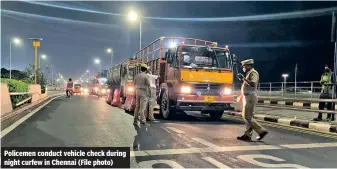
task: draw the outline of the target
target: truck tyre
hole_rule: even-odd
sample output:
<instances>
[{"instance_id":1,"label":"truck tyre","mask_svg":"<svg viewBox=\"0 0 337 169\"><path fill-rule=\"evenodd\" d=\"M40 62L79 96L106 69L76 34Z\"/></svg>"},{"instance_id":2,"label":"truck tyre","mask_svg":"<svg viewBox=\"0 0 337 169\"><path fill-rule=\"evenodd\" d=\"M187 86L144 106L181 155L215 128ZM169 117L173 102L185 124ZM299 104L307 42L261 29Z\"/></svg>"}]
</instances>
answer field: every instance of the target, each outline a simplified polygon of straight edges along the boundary
<instances>
[{"instance_id":1,"label":"truck tyre","mask_svg":"<svg viewBox=\"0 0 337 169\"><path fill-rule=\"evenodd\" d=\"M175 115L175 109L171 107L170 101L168 96L166 92L163 92L161 100L160 109L160 114L163 118L164 119L173 119Z\"/></svg>"},{"instance_id":2,"label":"truck tyre","mask_svg":"<svg viewBox=\"0 0 337 169\"><path fill-rule=\"evenodd\" d=\"M209 114L212 120L220 120L222 118L224 111L220 111L222 110L218 111L220 110L216 111L210 111Z\"/></svg>"}]
</instances>

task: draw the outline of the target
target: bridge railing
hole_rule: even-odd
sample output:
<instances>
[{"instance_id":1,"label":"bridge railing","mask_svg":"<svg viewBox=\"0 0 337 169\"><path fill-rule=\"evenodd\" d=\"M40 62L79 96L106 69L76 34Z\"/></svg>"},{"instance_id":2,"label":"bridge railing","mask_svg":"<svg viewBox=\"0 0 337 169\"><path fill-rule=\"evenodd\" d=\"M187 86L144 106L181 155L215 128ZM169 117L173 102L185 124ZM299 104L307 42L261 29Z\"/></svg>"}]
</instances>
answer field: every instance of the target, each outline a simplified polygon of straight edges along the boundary
<instances>
[{"instance_id":1,"label":"bridge railing","mask_svg":"<svg viewBox=\"0 0 337 169\"><path fill-rule=\"evenodd\" d=\"M277 97L296 98L319 98L321 90L321 85L319 81L304 81L300 82L268 82L260 83L258 86L258 95L263 96ZM241 85L242 84L235 84L234 87L235 94L236 94L240 91Z\"/></svg>"}]
</instances>

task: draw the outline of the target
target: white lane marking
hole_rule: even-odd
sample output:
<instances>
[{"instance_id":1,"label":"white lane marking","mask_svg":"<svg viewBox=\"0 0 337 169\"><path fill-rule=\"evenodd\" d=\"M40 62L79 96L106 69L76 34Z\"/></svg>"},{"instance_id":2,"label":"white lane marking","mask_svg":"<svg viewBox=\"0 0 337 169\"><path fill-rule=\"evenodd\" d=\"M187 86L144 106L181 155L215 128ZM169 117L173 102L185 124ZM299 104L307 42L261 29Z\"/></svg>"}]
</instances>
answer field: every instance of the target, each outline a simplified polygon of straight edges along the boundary
<instances>
[{"instance_id":1,"label":"white lane marking","mask_svg":"<svg viewBox=\"0 0 337 169\"><path fill-rule=\"evenodd\" d=\"M138 163L139 167L142 168L151 168L154 166L152 165L159 164L166 164L173 168L178 168L183 169L185 168L176 162L171 160L150 160L148 161L143 161Z\"/></svg>"},{"instance_id":2,"label":"white lane marking","mask_svg":"<svg viewBox=\"0 0 337 169\"><path fill-rule=\"evenodd\" d=\"M317 143L301 144L291 144L281 145L279 146L285 147L290 149L294 149L309 148L320 148L333 147L337 147L337 142L333 142L329 143Z\"/></svg>"},{"instance_id":3,"label":"white lane marking","mask_svg":"<svg viewBox=\"0 0 337 169\"><path fill-rule=\"evenodd\" d=\"M236 162L237 160L231 157L228 157L231 161Z\"/></svg>"},{"instance_id":4,"label":"white lane marking","mask_svg":"<svg viewBox=\"0 0 337 169\"><path fill-rule=\"evenodd\" d=\"M200 138L192 138L192 140L196 141L206 146L214 148L220 147L216 145L207 141Z\"/></svg>"},{"instance_id":5,"label":"white lane marking","mask_svg":"<svg viewBox=\"0 0 337 169\"><path fill-rule=\"evenodd\" d=\"M185 134L185 132L173 127L166 127L166 128L175 132L179 134Z\"/></svg>"},{"instance_id":6,"label":"white lane marking","mask_svg":"<svg viewBox=\"0 0 337 169\"><path fill-rule=\"evenodd\" d=\"M218 161L213 158L209 157L203 157L203 159L210 163L219 168L231 168L226 165Z\"/></svg>"},{"instance_id":7,"label":"white lane marking","mask_svg":"<svg viewBox=\"0 0 337 169\"><path fill-rule=\"evenodd\" d=\"M267 145L258 145L256 146L234 146L230 147L206 148L195 148L175 149L171 149L155 150L151 150L135 151L131 153L130 154L131 157L136 156L148 156L165 155L184 154L202 153L217 152L223 152L240 151L244 151L263 150L274 150L281 149L280 147Z\"/></svg>"},{"instance_id":8,"label":"white lane marking","mask_svg":"<svg viewBox=\"0 0 337 169\"><path fill-rule=\"evenodd\" d=\"M61 97L62 96L57 96L53 98L37 108L32 111L20 119L9 126L5 129L1 131L1 138L8 134L9 133L25 121L34 114L44 107L52 101L57 98Z\"/></svg>"},{"instance_id":9,"label":"white lane marking","mask_svg":"<svg viewBox=\"0 0 337 169\"><path fill-rule=\"evenodd\" d=\"M204 148L196 148L174 149L152 150L135 151L131 151L130 155L131 157L140 156L146 156L167 155L181 154L206 153L211 153L228 152L245 151L266 150L279 150L283 149L282 147L293 149L315 148L332 147L337 147L337 142L334 142L330 143L318 143L302 144L298 144L276 145L275 146L269 145L265 145L243 146L232 146L224 147L210 148L212 147Z\"/></svg>"},{"instance_id":10,"label":"white lane marking","mask_svg":"<svg viewBox=\"0 0 337 169\"><path fill-rule=\"evenodd\" d=\"M276 157L267 155L259 154L252 154L248 155L239 155L237 158L252 164L256 165L260 167L269 168L287 168L285 167L294 168L307 168L307 167L296 164L277 164L273 163L273 164L261 162L256 160L257 159L266 159L278 162L285 162L286 160Z\"/></svg>"},{"instance_id":11,"label":"white lane marking","mask_svg":"<svg viewBox=\"0 0 337 169\"><path fill-rule=\"evenodd\" d=\"M167 132L171 134L172 134L167 128L163 127L160 128L162 128Z\"/></svg>"}]
</instances>

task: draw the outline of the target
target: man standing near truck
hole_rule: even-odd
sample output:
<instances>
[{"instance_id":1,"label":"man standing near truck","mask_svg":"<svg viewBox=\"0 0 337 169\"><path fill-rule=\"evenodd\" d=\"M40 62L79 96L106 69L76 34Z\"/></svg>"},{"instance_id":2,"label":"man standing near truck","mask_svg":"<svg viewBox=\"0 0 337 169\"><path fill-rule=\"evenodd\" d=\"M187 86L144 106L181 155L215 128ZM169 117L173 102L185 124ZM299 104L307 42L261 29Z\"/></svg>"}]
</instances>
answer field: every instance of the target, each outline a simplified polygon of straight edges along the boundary
<instances>
[{"instance_id":1,"label":"man standing near truck","mask_svg":"<svg viewBox=\"0 0 337 169\"><path fill-rule=\"evenodd\" d=\"M333 71L332 73L328 66L326 64L324 73L322 74L320 82L322 86L320 97L320 99L332 99L333 89ZM335 121L335 114L328 113L327 116L327 120ZM333 110L334 106L333 102L327 102L327 106L327 110ZM320 102L319 105L319 110L324 110L326 103L326 102ZM317 118L314 119L314 121L322 121L322 113L319 113Z\"/></svg>"},{"instance_id":2,"label":"man standing near truck","mask_svg":"<svg viewBox=\"0 0 337 169\"><path fill-rule=\"evenodd\" d=\"M146 122L145 113L146 107L148 103L148 95L150 84L149 76L146 73L146 72L148 68L146 64L141 64L141 73L137 75L136 75L135 79L136 95L136 105L134 113L134 124L138 126L138 122L140 119L140 123L144 125L148 125Z\"/></svg>"},{"instance_id":3,"label":"man standing near truck","mask_svg":"<svg viewBox=\"0 0 337 169\"><path fill-rule=\"evenodd\" d=\"M259 75L258 73L253 67L254 60L252 59L241 61L243 70L246 74L245 78L240 72L237 76L239 80L243 82L242 85L241 90L243 97L243 107L242 116L246 123L246 130L243 136L237 137L238 140L249 141L250 141L252 136L253 130L255 130L259 135L256 140L262 140L268 133L268 131L259 124L253 117L256 105L258 100L256 92L259 80Z\"/></svg>"},{"instance_id":4,"label":"man standing near truck","mask_svg":"<svg viewBox=\"0 0 337 169\"><path fill-rule=\"evenodd\" d=\"M149 91L151 91L147 94L149 94L149 100L146 112L146 117L148 121L156 122L156 120L153 115L153 112L154 106L156 102L156 83L155 83L158 76L154 75L152 75L152 72L148 69L147 73L149 77L150 81L150 86Z\"/></svg>"}]
</instances>

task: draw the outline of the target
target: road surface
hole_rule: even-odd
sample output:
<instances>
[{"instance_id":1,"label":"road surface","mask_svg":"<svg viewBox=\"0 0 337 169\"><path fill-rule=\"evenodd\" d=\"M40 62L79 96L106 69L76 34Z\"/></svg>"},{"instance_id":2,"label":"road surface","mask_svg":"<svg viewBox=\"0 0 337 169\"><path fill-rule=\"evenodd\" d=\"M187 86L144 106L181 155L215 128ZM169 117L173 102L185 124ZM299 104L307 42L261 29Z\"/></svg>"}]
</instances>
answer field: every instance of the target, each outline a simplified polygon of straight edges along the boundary
<instances>
[{"instance_id":1,"label":"road surface","mask_svg":"<svg viewBox=\"0 0 337 169\"><path fill-rule=\"evenodd\" d=\"M312 135L289 129L274 128L266 126L270 133L263 141L242 142L235 139L244 132L245 127L242 122L233 120L225 116L218 122L211 121L208 116L191 113L179 116L174 121L161 120L157 123L153 123L148 127L143 126L139 128L132 125L133 117L122 110L111 106L105 103L104 99L93 96L74 96L70 99L61 96L50 103L1 139L1 145L7 147L37 147L41 146L62 147L83 146L88 147L101 146L122 146L131 147L131 168L143 167L145 168L156 167L213 168L250 168L273 167L299 167L322 168L336 168L337 140L333 137L323 137L318 134Z\"/></svg>"}]
</instances>

